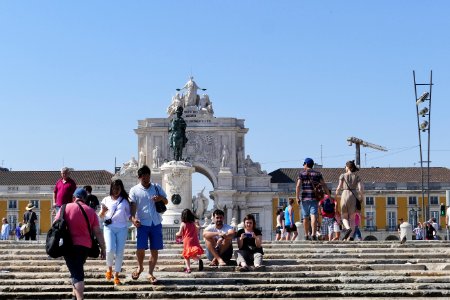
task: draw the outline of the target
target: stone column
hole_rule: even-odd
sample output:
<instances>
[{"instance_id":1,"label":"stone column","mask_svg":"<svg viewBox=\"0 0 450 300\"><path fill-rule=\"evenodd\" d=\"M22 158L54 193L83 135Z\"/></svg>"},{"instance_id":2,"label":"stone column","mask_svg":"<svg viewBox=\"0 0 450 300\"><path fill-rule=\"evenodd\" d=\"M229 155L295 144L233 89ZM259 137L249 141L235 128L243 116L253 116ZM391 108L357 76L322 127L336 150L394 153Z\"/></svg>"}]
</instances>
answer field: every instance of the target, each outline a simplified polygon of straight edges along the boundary
<instances>
[{"instance_id":1,"label":"stone column","mask_svg":"<svg viewBox=\"0 0 450 300\"><path fill-rule=\"evenodd\" d=\"M240 207L240 211L239 222L242 222L244 218L247 214L248 206L245 204L240 204L239 207Z\"/></svg>"},{"instance_id":2,"label":"stone column","mask_svg":"<svg viewBox=\"0 0 450 300\"><path fill-rule=\"evenodd\" d=\"M225 210L226 216L226 223L230 225L233 214L233 196L236 192L236 190L216 190L214 193L215 197L215 201L217 208L224 210Z\"/></svg>"},{"instance_id":3,"label":"stone column","mask_svg":"<svg viewBox=\"0 0 450 300\"><path fill-rule=\"evenodd\" d=\"M162 215L163 219L162 225L173 225L178 226L181 222L181 213L185 208L192 209L192 173L196 170L190 163L182 161L172 161L165 163L161 166L162 186L166 193L169 201L166 212Z\"/></svg>"},{"instance_id":4,"label":"stone column","mask_svg":"<svg viewBox=\"0 0 450 300\"><path fill-rule=\"evenodd\" d=\"M219 172L218 175L218 189L222 189L224 190L226 189L231 190L233 187L233 175L230 168L226 167L221 167Z\"/></svg>"},{"instance_id":5,"label":"stone column","mask_svg":"<svg viewBox=\"0 0 450 300\"><path fill-rule=\"evenodd\" d=\"M225 223L230 224L231 224L231 223L233 216L233 210L232 206L228 207L227 206L226 216L227 222Z\"/></svg>"}]
</instances>

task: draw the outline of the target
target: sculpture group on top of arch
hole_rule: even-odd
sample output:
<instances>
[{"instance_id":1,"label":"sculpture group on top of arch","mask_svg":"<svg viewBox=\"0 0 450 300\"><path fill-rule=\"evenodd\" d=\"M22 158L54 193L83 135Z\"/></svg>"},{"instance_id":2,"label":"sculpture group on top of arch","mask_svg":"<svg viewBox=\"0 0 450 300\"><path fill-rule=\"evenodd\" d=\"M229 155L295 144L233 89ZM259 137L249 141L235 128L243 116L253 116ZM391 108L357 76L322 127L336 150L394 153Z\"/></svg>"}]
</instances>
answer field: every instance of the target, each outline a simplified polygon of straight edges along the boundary
<instances>
[{"instance_id":1,"label":"sculpture group on top of arch","mask_svg":"<svg viewBox=\"0 0 450 300\"><path fill-rule=\"evenodd\" d=\"M198 86L191 76L188 82L181 89L177 89L177 91L186 91L183 93L177 93L172 97L172 102L167 109L168 115L172 115L176 113L178 107L182 107L185 111L199 113L199 115L212 116L214 113L212 103L209 98L208 94L198 95L197 92L199 90L206 91Z\"/></svg>"}]
</instances>

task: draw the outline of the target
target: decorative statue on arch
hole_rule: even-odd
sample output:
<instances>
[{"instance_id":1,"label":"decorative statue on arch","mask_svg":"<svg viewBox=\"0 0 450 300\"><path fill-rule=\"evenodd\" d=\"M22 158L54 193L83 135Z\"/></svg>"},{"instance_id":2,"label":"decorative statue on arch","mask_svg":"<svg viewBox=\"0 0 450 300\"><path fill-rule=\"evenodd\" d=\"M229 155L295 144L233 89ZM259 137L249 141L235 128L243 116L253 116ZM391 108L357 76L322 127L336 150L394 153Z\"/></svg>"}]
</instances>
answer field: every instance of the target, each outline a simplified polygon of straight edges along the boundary
<instances>
[{"instance_id":1,"label":"decorative statue on arch","mask_svg":"<svg viewBox=\"0 0 450 300\"><path fill-rule=\"evenodd\" d=\"M187 92L185 96L184 94L184 105L185 107L190 106L197 106L199 101L198 97L197 90L201 89L200 90L204 91L207 89L203 89L199 87L193 79L195 77L191 76L190 76L189 80L182 89L177 89L177 91L184 90L188 91Z\"/></svg>"},{"instance_id":2,"label":"decorative statue on arch","mask_svg":"<svg viewBox=\"0 0 450 300\"><path fill-rule=\"evenodd\" d=\"M192 203L193 207L193 211L196 216L200 219L202 219L204 215L204 214L207 210L209 202L209 201L205 196L203 193L205 189L205 187L204 187L201 192L198 193L197 196L193 196Z\"/></svg>"},{"instance_id":3,"label":"decorative statue on arch","mask_svg":"<svg viewBox=\"0 0 450 300\"><path fill-rule=\"evenodd\" d=\"M182 152L188 140L186 136L186 129L187 125L185 121L182 117L183 111L183 107L179 106L176 112L176 117L172 121L168 131L169 131L169 147L173 150L174 156L174 161L182 161Z\"/></svg>"}]
</instances>

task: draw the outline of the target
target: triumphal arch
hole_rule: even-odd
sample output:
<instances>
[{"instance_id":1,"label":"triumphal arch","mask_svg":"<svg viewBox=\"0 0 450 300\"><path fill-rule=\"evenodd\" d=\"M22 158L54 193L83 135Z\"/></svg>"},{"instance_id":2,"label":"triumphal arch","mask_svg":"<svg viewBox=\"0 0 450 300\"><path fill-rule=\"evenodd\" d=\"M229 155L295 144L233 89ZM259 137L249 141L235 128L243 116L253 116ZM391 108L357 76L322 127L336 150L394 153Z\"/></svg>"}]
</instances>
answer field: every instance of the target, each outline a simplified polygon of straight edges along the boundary
<instances>
[{"instance_id":1,"label":"triumphal arch","mask_svg":"<svg viewBox=\"0 0 450 300\"><path fill-rule=\"evenodd\" d=\"M147 164L152 170L152 180L170 188L167 195L182 191L184 196L180 203L179 199L169 199L169 209L177 206L192 202L192 182L189 177L192 172L198 172L209 178L215 190L209 194L214 203L214 207L225 211L228 224L233 222L240 223L246 214L251 213L256 215L258 224L269 237L272 229L272 200L273 192L271 187L270 176L263 170L258 162L254 162L246 151L245 136L248 131L244 124L245 120L229 117L216 117L213 107L213 101L204 92L191 77L184 87L176 90L178 91L168 103L167 116L160 118L149 118L138 121L138 127L135 131L138 137L138 160L133 163L140 165ZM169 145L169 127L180 105L184 110L182 116L186 123L186 132L187 142L182 154L182 165L187 168L191 167L192 171L182 174L181 165L176 163ZM181 166L177 169L173 166ZM120 171L126 173L126 170Z\"/></svg>"}]
</instances>

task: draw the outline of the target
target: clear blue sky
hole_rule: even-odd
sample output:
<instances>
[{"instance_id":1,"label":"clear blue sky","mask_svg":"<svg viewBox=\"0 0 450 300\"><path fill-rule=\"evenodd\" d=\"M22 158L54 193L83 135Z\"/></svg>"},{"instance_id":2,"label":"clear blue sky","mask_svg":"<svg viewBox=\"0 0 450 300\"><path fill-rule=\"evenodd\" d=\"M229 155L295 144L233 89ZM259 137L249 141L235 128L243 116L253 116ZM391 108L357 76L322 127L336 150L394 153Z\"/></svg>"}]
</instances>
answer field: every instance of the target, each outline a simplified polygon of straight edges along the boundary
<instances>
[{"instance_id":1,"label":"clear blue sky","mask_svg":"<svg viewBox=\"0 0 450 300\"><path fill-rule=\"evenodd\" d=\"M343 167L346 160L354 159L355 148L347 146L346 137L355 136L390 149L385 153L362 147L362 166L414 166L419 160L418 138L412 72L416 71L418 82L428 83L431 69L434 77L431 126L431 166L450 167L449 122L450 68L449 1L203 1L0 1L0 109L2 124L0 128L0 164L14 170L56 170L65 165L78 169L113 169L115 156L119 165L137 155L137 137L134 132L138 120L150 117L163 117L176 88L181 87L192 73L199 86L207 88L217 117L235 117L245 119L249 131L246 138L246 152L269 172L281 167L298 167L307 155L327 167Z\"/></svg>"}]
</instances>

